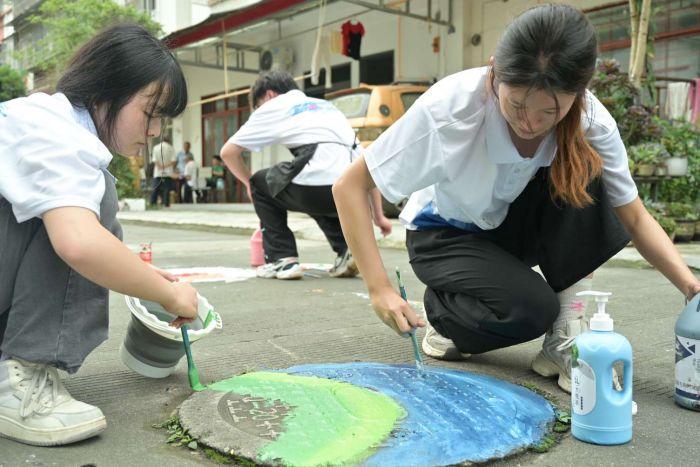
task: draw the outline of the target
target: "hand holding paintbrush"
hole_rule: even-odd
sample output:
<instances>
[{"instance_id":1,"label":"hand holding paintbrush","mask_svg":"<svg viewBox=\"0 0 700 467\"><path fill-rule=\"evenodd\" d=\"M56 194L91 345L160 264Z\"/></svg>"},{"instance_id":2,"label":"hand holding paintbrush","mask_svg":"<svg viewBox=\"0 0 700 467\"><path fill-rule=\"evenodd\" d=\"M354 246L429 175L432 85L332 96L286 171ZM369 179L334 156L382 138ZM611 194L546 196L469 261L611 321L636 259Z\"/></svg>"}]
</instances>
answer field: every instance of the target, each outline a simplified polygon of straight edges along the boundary
<instances>
[{"instance_id":1,"label":"hand holding paintbrush","mask_svg":"<svg viewBox=\"0 0 700 467\"><path fill-rule=\"evenodd\" d=\"M415 327L409 333L411 340L413 348L415 362L417 370L422 370L423 366L422 359L418 345L417 340L415 333ZM408 301L406 291L401 277L399 268L397 266L396 272L399 289L401 296L407 303Z\"/></svg>"}]
</instances>

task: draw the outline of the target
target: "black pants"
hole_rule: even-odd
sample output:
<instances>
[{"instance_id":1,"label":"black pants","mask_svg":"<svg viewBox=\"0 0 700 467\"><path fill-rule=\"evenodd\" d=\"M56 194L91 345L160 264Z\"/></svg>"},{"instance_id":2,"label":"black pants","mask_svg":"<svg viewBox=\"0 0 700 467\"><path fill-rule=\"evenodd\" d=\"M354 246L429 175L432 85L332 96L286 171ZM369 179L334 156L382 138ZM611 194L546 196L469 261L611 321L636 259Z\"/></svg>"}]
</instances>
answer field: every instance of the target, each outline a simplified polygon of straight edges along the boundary
<instances>
[{"instance_id":1,"label":"black pants","mask_svg":"<svg viewBox=\"0 0 700 467\"><path fill-rule=\"evenodd\" d=\"M407 232L407 244L411 264L418 278L427 285L424 301L428 319L440 334L451 339L462 352L480 353L525 342L541 336L554 321L560 309L556 293L569 287L591 273L626 245L630 238L610 206L601 179L594 180L587 190L595 200L594 205L581 209L557 205L551 199L548 188L548 171L542 168L521 194L511 205L507 217L497 229L472 233L454 228L443 228ZM545 279L530 268L539 264Z\"/></svg>"},{"instance_id":2,"label":"black pants","mask_svg":"<svg viewBox=\"0 0 700 467\"><path fill-rule=\"evenodd\" d=\"M173 191L173 179L170 177L153 177L152 188L150 199L150 205L156 205L158 196L160 193L162 200L163 206L169 207L170 203L170 192Z\"/></svg>"},{"instance_id":3,"label":"black pants","mask_svg":"<svg viewBox=\"0 0 700 467\"><path fill-rule=\"evenodd\" d=\"M317 222L336 254L341 255L345 253L348 248L343 235L332 193L332 185L320 186L311 186L299 185L291 183L274 198L271 193L265 179L268 168L255 173L251 178L251 188L254 207L263 227L263 244L266 262L273 262L284 257L297 257L298 253L294 236L287 224L287 211L303 212L309 215Z\"/></svg>"}]
</instances>

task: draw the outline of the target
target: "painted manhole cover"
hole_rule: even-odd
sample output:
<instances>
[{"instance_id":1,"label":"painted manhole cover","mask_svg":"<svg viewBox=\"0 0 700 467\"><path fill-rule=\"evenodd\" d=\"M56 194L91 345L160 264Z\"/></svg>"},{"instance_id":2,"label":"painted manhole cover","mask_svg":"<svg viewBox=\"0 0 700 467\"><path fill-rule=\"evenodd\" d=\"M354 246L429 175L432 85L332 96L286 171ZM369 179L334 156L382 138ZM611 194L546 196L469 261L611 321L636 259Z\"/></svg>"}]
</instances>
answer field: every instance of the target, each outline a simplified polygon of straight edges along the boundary
<instances>
[{"instance_id":1,"label":"painted manhole cover","mask_svg":"<svg viewBox=\"0 0 700 467\"><path fill-rule=\"evenodd\" d=\"M224 452L242 456L263 464L306 465L439 465L482 461L503 456L540 442L554 418L554 409L544 398L524 388L492 378L444 368L428 367L420 373L412 366L355 363L298 366L276 372L258 372L241 375L209 385L208 390L192 395L180 408L182 425L203 443Z\"/></svg>"}]
</instances>

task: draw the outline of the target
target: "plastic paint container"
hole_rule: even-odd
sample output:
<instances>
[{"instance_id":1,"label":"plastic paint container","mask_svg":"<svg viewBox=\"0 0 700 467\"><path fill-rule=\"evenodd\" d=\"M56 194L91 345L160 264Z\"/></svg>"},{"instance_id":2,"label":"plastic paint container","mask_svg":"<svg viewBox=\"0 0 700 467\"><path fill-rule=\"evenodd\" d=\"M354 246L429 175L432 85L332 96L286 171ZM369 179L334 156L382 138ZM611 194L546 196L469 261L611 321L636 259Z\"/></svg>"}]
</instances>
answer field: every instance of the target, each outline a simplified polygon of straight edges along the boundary
<instances>
[{"instance_id":1,"label":"plastic paint container","mask_svg":"<svg viewBox=\"0 0 700 467\"><path fill-rule=\"evenodd\" d=\"M185 353L180 330L169 325L177 316L167 312L160 304L125 295L126 303L132 314L132 319L128 326L126 335L120 349L120 356L123 363L132 370L144 376L152 378L163 378L169 376ZM198 294L198 317L192 322L188 324L188 336L191 343L195 342L210 334L213 330L222 328L222 321L220 316L205 298Z\"/></svg>"},{"instance_id":2,"label":"plastic paint container","mask_svg":"<svg viewBox=\"0 0 700 467\"><path fill-rule=\"evenodd\" d=\"M675 368L675 392L674 397L677 404L688 409L700 411L700 294L697 294L686 306L680 315L675 326L675 333L676 337L675 344L676 349Z\"/></svg>"}]
</instances>

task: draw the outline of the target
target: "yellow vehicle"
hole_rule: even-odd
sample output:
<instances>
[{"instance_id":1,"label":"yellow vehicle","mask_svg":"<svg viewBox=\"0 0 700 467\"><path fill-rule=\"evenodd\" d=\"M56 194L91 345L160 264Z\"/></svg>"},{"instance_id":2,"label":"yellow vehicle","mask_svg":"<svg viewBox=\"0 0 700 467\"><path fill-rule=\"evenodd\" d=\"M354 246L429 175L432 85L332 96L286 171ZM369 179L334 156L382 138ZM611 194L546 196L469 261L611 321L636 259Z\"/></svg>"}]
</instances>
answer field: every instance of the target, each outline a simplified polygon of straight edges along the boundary
<instances>
[{"instance_id":1,"label":"yellow vehicle","mask_svg":"<svg viewBox=\"0 0 700 467\"><path fill-rule=\"evenodd\" d=\"M385 130L401 117L416 100L422 94L429 88L427 84L406 83L408 84L376 85L370 85L362 84L356 88L346 89L326 94L325 98L332 103L349 119L351 126L355 129L359 142L363 147L367 147ZM385 215L392 217L397 217L403 204L394 205L384 200L384 207Z\"/></svg>"}]
</instances>

